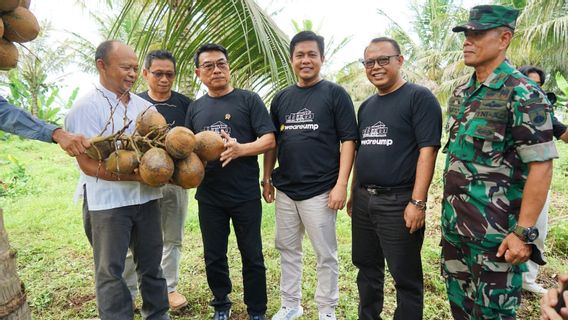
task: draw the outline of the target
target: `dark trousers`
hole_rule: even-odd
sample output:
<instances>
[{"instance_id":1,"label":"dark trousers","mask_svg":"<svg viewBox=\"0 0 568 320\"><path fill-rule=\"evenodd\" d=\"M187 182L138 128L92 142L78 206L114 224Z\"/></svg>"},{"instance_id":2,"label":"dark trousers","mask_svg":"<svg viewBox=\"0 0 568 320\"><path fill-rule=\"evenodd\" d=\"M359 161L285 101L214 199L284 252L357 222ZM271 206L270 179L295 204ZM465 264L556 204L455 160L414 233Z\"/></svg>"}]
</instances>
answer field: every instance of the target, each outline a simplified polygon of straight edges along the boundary
<instances>
[{"instance_id":1,"label":"dark trousers","mask_svg":"<svg viewBox=\"0 0 568 320\"><path fill-rule=\"evenodd\" d=\"M234 206L222 207L209 204L198 201L200 227L203 241L207 280L214 297L211 305L217 310L229 310L232 304L228 296L232 289L227 256L228 238L230 231L230 221L232 221L235 234L243 265L242 273L244 292L244 302L247 306L248 313L254 315L265 314L267 309L266 272L262 250L261 231L261 222L262 210L260 200L253 200Z\"/></svg>"},{"instance_id":2,"label":"dark trousers","mask_svg":"<svg viewBox=\"0 0 568 320\"><path fill-rule=\"evenodd\" d=\"M83 215L85 232L93 249L95 268L96 295L99 314L101 320L116 320L133 319L132 299L125 281L122 277L127 250L129 246L132 252L138 276L140 290L143 302L141 312L144 319L153 320L160 320L169 319L168 312L169 305L167 295L167 286L160 265L162 253L162 241L159 206L156 200L142 204L97 211L88 211L86 197L83 206Z\"/></svg>"},{"instance_id":3,"label":"dark trousers","mask_svg":"<svg viewBox=\"0 0 568 320\"><path fill-rule=\"evenodd\" d=\"M357 282L359 293L359 309L358 314L360 320L374 320L381 319L380 315L383 308L384 294L383 290L384 280L385 259L393 278L397 294L397 307L394 314L394 319L399 320L423 319L423 277L420 252L424 237L424 228L411 234L405 224L404 217L404 211L411 198L411 190L397 191L391 191L375 195L371 195L365 188L359 187L354 190L353 197L352 226L352 259L354 264L359 270L357 277Z\"/></svg>"}]
</instances>

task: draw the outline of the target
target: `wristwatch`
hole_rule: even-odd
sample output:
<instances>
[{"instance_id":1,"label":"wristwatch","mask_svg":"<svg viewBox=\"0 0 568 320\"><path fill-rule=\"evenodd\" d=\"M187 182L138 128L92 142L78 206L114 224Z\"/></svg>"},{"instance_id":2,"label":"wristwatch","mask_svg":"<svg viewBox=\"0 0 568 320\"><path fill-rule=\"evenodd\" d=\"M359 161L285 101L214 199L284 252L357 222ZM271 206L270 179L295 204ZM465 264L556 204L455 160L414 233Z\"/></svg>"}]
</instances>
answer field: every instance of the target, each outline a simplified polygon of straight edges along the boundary
<instances>
[{"instance_id":1,"label":"wristwatch","mask_svg":"<svg viewBox=\"0 0 568 320\"><path fill-rule=\"evenodd\" d=\"M427 205L426 201L421 200L411 199L410 202L412 204L418 208L420 210L425 211L426 209L426 205Z\"/></svg>"},{"instance_id":2,"label":"wristwatch","mask_svg":"<svg viewBox=\"0 0 568 320\"><path fill-rule=\"evenodd\" d=\"M535 241L538 238L539 234L538 228L534 226L526 228L521 226L517 224L512 232L517 236L523 241L527 243L531 243Z\"/></svg>"}]
</instances>

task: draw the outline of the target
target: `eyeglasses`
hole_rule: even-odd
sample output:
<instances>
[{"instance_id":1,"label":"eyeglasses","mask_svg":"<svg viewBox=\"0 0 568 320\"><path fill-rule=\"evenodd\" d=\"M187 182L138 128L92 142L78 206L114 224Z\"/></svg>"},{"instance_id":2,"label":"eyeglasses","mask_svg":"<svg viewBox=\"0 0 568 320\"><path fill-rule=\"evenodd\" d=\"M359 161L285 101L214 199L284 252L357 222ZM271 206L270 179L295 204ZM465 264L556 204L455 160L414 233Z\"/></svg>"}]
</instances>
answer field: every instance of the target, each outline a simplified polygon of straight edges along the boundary
<instances>
[{"instance_id":1,"label":"eyeglasses","mask_svg":"<svg viewBox=\"0 0 568 320\"><path fill-rule=\"evenodd\" d=\"M157 71L155 72L151 72L154 77L158 79L161 79L164 75L168 80L172 80L175 76L175 72L165 72Z\"/></svg>"},{"instance_id":2,"label":"eyeglasses","mask_svg":"<svg viewBox=\"0 0 568 320\"><path fill-rule=\"evenodd\" d=\"M364 66L367 69L371 69L375 66L375 62L379 64L379 66L384 66L389 64L390 62L390 58L394 57L398 57L400 56L398 53L397 55L383 56L379 56L378 58L363 60L362 58L360 61Z\"/></svg>"},{"instance_id":3,"label":"eyeglasses","mask_svg":"<svg viewBox=\"0 0 568 320\"><path fill-rule=\"evenodd\" d=\"M224 70L228 69L228 61L224 60L219 60L221 61L213 62L206 62L200 65L199 67L209 72L213 71L215 68L216 67L220 69L220 70Z\"/></svg>"}]
</instances>

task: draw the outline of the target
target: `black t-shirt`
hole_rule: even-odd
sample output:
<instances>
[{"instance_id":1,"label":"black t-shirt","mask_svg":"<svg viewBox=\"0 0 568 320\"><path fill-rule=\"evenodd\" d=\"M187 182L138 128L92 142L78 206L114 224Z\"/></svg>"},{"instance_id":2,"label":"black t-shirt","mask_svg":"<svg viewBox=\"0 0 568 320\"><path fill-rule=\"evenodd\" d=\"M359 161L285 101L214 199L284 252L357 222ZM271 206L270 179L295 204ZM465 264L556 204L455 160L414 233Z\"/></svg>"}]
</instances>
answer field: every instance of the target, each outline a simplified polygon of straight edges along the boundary
<instances>
[{"instance_id":1,"label":"black t-shirt","mask_svg":"<svg viewBox=\"0 0 568 320\"><path fill-rule=\"evenodd\" d=\"M186 126L196 133L207 130L219 133L223 130L240 143L248 143L256 141L262 135L275 132L266 107L259 96L255 93L235 88L231 93L221 97L213 97L206 95L193 102L189 107L186 119ZM224 206L233 206L246 201L260 199L259 176L259 167L256 155L234 159L223 168L220 161L212 161L207 164L204 180L197 189L196 199L213 205Z\"/></svg>"},{"instance_id":2,"label":"black t-shirt","mask_svg":"<svg viewBox=\"0 0 568 320\"><path fill-rule=\"evenodd\" d=\"M293 85L279 92L274 98L271 105L271 115L274 125L277 129L278 159L279 167L275 169L272 176L274 186L296 201L308 199L330 190L335 184L338 177L340 153L340 141L357 140L358 136L354 107L350 97L344 89L338 85L328 81L323 80L310 87L300 87Z\"/></svg>"},{"instance_id":3,"label":"black t-shirt","mask_svg":"<svg viewBox=\"0 0 568 320\"><path fill-rule=\"evenodd\" d=\"M360 138L356 160L356 173L359 184L366 185L374 185L388 187L414 185L417 161L420 148L429 146L440 147L442 124L442 118L440 105L432 93L424 87L411 83L407 83L395 91L383 96L375 95L367 99L360 107L358 111L358 124Z\"/></svg>"},{"instance_id":4,"label":"black t-shirt","mask_svg":"<svg viewBox=\"0 0 568 320\"><path fill-rule=\"evenodd\" d=\"M173 124L173 127L178 126L183 126L185 122L186 115L188 107L192 100L186 96L174 91L172 91L169 99L165 101L155 101L149 96L148 91L137 94L141 97L155 105L157 111L163 115L166 120L167 124Z\"/></svg>"}]
</instances>

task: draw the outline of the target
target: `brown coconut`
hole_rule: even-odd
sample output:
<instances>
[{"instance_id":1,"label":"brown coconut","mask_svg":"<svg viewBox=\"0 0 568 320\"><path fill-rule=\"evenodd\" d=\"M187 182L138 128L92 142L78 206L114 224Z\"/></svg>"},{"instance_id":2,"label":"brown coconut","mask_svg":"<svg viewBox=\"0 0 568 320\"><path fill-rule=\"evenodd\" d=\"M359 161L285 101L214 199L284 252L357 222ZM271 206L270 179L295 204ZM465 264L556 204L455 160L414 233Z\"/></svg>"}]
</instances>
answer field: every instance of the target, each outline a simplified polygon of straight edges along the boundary
<instances>
[{"instance_id":1,"label":"brown coconut","mask_svg":"<svg viewBox=\"0 0 568 320\"><path fill-rule=\"evenodd\" d=\"M153 130L160 128L165 127L167 123L164 117L156 110L149 109L139 114L136 120L136 130L141 136L145 136Z\"/></svg>"},{"instance_id":2,"label":"brown coconut","mask_svg":"<svg viewBox=\"0 0 568 320\"><path fill-rule=\"evenodd\" d=\"M195 153L191 153L188 157L182 160L177 161L175 167L173 178L174 183L180 186L185 189L195 188L200 184L204 177L205 170L203 164L201 160Z\"/></svg>"},{"instance_id":3,"label":"brown coconut","mask_svg":"<svg viewBox=\"0 0 568 320\"><path fill-rule=\"evenodd\" d=\"M173 158L178 159L184 159L188 157L192 152L194 148L196 139L195 140L195 136L191 130L187 128L178 126L171 129L167 134L165 140L165 144L166 150Z\"/></svg>"},{"instance_id":4,"label":"brown coconut","mask_svg":"<svg viewBox=\"0 0 568 320\"><path fill-rule=\"evenodd\" d=\"M137 155L135 151L120 149L122 150L117 150L111 153L105 161L105 169L110 172L121 175L122 174L132 174L139 164Z\"/></svg>"},{"instance_id":5,"label":"brown coconut","mask_svg":"<svg viewBox=\"0 0 568 320\"><path fill-rule=\"evenodd\" d=\"M223 140L220 135L212 131L202 131L195 135L196 141L194 151L202 160L207 161L211 161L219 159L220 155L224 150L224 144Z\"/></svg>"},{"instance_id":6,"label":"brown coconut","mask_svg":"<svg viewBox=\"0 0 568 320\"><path fill-rule=\"evenodd\" d=\"M10 41L21 43L27 42L35 39L38 35L40 31L39 23L31 11L23 7L18 7L13 11L9 12L2 16L4 23L4 38Z\"/></svg>"},{"instance_id":7,"label":"brown coconut","mask_svg":"<svg viewBox=\"0 0 568 320\"><path fill-rule=\"evenodd\" d=\"M87 156L94 160L101 161L109 157L112 152L115 151L115 148L112 141L108 140L107 137L98 136L90 139L89 138L90 146L86 151Z\"/></svg>"},{"instance_id":8,"label":"brown coconut","mask_svg":"<svg viewBox=\"0 0 568 320\"><path fill-rule=\"evenodd\" d=\"M154 187L160 186L166 184L171 178L174 172L174 163L172 159L164 149L154 147L146 152L141 159L139 166L139 173L144 183Z\"/></svg>"},{"instance_id":9,"label":"brown coconut","mask_svg":"<svg viewBox=\"0 0 568 320\"><path fill-rule=\"evenodd\" d=\"M11 11L17 8L20 3L20 0L0 0L0 11L4 12Z\"/></svg>"},{"instance_id":10,"label":"brown coconut","mask_svg":"<svg viewBox=\"0 0 568 320\"><path fill-rule=\"evenodd\" d=\"M23 8L29 9L29 8L31 4L31 0L20 0L19 5L21 7L25 7Z\"/></svg>"},{"instance_id":11,"label":"brown coconut","mask_svg":"<svg viewBox=\"0 0 568 320\"><path fill-rule=\"evenodd\" d=\"M7 41L4 39L0 39L0 70L8 70L13 68L17 66L18 58L19 53L15 45L11 42Z\"/></svg>"}]
</instances>

